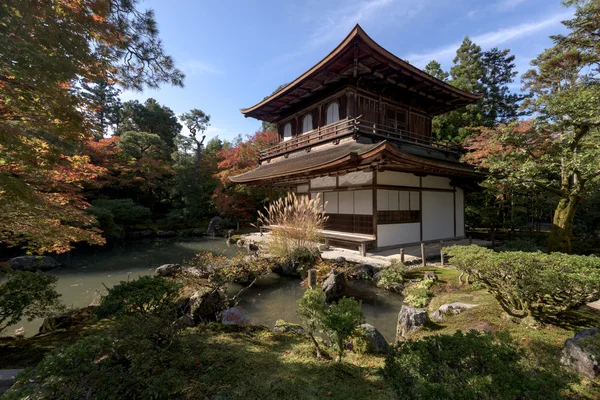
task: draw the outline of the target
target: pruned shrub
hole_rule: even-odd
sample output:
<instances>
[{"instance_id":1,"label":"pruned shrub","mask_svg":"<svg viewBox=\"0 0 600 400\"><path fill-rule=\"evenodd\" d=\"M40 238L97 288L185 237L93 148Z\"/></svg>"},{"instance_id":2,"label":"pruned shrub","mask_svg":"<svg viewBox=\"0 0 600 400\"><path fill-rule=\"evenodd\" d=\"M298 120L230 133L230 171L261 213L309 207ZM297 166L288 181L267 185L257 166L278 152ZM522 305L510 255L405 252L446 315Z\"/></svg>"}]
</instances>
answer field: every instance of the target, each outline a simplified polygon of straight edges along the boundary
<instances>
[{"instance_id":1,"label":"pruned shrub","mask_svg":"<svg viewBox=\"0 0 600 400\"><path fill-rule=\"evenodd\" d=\"M181 284L172 280L161 277L142 276L135 280L129 281L123 281L108 290L108 294L102 297L96 313L99 318L103 318L115 316L136 314L141 315L145 315L157 310L162 307L172 307L179 296Z\"/></svg>"},{"instance_id":2,"label":"pruned shrub","mask_svg":"<svg viewBox=\"0 0 600 400\"><path fill-rule=\"evenodd\" d=\"M568 255L561 253L546 254L539 252L530 253L522 252L496 252L479 246L455 246L444 249L450 259L450 263L460 270L472 275L484 284L489 292L493 294L504 310L512 316L521 317L531 316L538 318L566 311L600 299L600 258L593 256Z\"/></svg>"},{"instance_id":3,"label":"pruned shrub","mask_svg":"<svg viewBox=\"0 0 600 400\"><path fill-rule=\"evenodd\" d=\"M431 288L434 283L433 279L425 279L406 288L404 291L405 299L403 301L411 306L419 308L423 308L427 306L431 300L433 296L433 291L432 293Z\"/></svg>"},{"instance_id":4,"label":"pruned shrub","mask_svg":"<svg viewBox=\"0 0 600 400\"><path fill-rule=\"evenodd\" d=\"M361 302L357 301L352 298L344 297L337 302L327 305L325 293L318 289L310 289L305 292L303 297L298 300L298 307L297 311L300 317L304 320L307 331L317 350L317 357L321 358L321 350L315 336L317 332L325 333L333 340L337 355L337 361L341 361L343 356L346 341L354 332L356 327L363 322L364 316L361 310Z\"/></svg>"},{"instance_id":5,"label":"pruned shrub","mask_svg":"<svg viewBox=\"0 0 600 400\"><path fill-rule=\"evenodd\" d=\"M0 333L9 326L19 323L24 318L30 321L36 318L42 318L50 315L62 309L59 299L61 295L56 290L57 277L45 274L41 272L11 271L4 272L0 270L0 279L6 279L0 282Z\"/></svg>"},{"instance_id":6,"label":"pruned shrub","mask_svg":"<svg viewBox=\"0 0 600 400\"><path fill-rule=\"evenodd\" d=\"M298 197L295 193L289 193L284 197L276 200L269 205L265 213L259 212L259 224L270 226L271 233L265 243L267 252L284 260L288 260L300 253L308 253L312 254L318 252L318 245L322 238L320 231L324 228L327 218L318 196L313 199L303 196Z\"/></svg>"},{"instance_id":7,"label":"pruned shrub","mask_svg":"<svg viewBox=\"0 0 600 400\"><path fill-rule=\"evenodd\" d=\"M384 372L398 399L447 399L451 400L488 399L563 399L561 392L570 382L571 376L560 371L551 373L533 365L529 365L517 343L506 333L477 332L473 330L467 333L457 332L452 335L435 335L426 337L420 340L399 341L387 355Z\"/></svg>"},{"instance_id":8,"label":"pruned shrub","mask_svg":"<svg viewBox=\"0 0 600 400\"><path fill-rule=\"evenodd\" d=\"M406 275L408 271L407 267L402 263L398 261L394 260L389 266L381 270L379 274L379 279L377 282L377 286L383 288L387 290L396 290L396 288L403 284Z\"/></svg>"}]
</instances>

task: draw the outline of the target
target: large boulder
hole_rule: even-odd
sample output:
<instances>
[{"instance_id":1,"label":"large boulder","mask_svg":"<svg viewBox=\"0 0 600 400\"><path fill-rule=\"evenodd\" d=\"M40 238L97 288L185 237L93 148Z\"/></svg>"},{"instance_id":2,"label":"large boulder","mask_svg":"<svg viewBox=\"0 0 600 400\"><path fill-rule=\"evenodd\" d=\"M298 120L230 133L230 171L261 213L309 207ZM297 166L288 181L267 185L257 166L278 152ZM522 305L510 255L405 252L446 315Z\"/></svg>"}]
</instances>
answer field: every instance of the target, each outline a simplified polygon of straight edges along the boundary
<instances>
[{"instance_id":1,"label":"large boulder","mask_svg":"<svg viewBox=\"0 0 600 400\"><path fill-rule=\"evenodd\" d=\"M223 234L223 221L221 217L217 216L214 216L209 223L207 231L208 236L222 236Z\"/></svg>"},{"instance_id":2,"label":"large boulder","mask_svg":"<svg viewBox=\"0 0 600 400\"><path fill-rule=\"evenodd\" d=\"M163 264L156 269L155 274L159 276L165 277L172 276L180 272L181 270L181 265L179 264Z\"/></svg>"},{"instance_id":3,"label":"large boulder","mask_svg":"<svg viewBox=\"0 0 600 400\"><path fill-rule=\"evenodd\" d=\"M274 332L287 333L302 335L304 335L308 332L300 325L284 321L285 320L277 320L273 329Z\"/></svg>"},{"instance_id":4,"label":"large boulder","mask_svg":"<svg viewBox=\"0 0 600 400\"><path fill-rule=\"evenodd\" d=\"M20 256L8 260L7 262L10 267L14 270L25 271L38 271L36 270L46 271L54 269L61 266L61 264L53 258L48 256Z\"/></svg>"},{"instance_id":5,"label":"large boulder","mask_svg":"<svg viewBox=\"0 0 600 400\"><path fill-rule=\"evenodd\" d=\"M212 288L203 288L192 295L187 301L187 309L192 316L196 324L200 323L206 320L214 320L216 313L220 311L221 307L221 297L219 292L211 289Z\"/></svg>"},{"instance_id":6,"label":"large boulder","mask_svg":"<svg viewBox=\"0 0 600 400\"><path fill-rule=\"evenodd\" d=\"M592 328L577 332L575 336L566 340L562 353L561 363L571 367L580 374L590 379L596 378L599 374L600 348L600 331L596 328Z\"/></svg>"},{"instance_id":7,"label":"large boulder","mask_svg":"<svg viewBox=\"0 0 600 400\"><path fill-rule=\"evenodd\" d=\"M451 303L444 304L437 309L432 315L432 319L437 322L444 322L444 315L450 314L459 315L462 311L478 306L474 304L463 303L459 302L455 302Z\"/></svg>"},{"instance_id":8,"label":"large boulder","mask_svg":"<svg viewBox=\"0 0 600 400\"><path fill-rule=\"evenodd\" d=\"M247 326L252 324L250 316L246 312L240 308L236 307L232 307L224 311L222 315L222 323L226 325Z\"/></svg>"},{"instance_id":9,"label":"large boulder","mask_svg":"<svg viewBox=\"0 0 600 400\"><path fill-rule=\"evenodd\" d=\"M54 331L58 329L65 329L77 324L72 314L56 314L58 315L51 316L44 319L42 325L39 329L39 334L43 334L48 333Z\"/></svg>"},{"instance_id":10,"label":"large boulder","mask_svg":"<svg viewBox=\"0 0 600 400\"><path fill-rule=\"evenodd\" d=\"M410 332L421 328L430 321L427 311L423 309L410 306L404 303L398 315L396 334L396 339L398 340Z\"/></svg>"},{"instance_id":11,"label":"large boulder","mask_svg":"<svg viewBox=\"0 0 600 400\"><path fill-rule=\"evenodd\" d=\"M358 338L354 339L353 347L355 350L362 346L357 346L357 340L366 341L363 351L368 353L383 354L387 353L389 348L389 344L381 333L373 326L369 324L365 323L358 326L357 329Z\"/></svg>"},{"instance_id":12,"label":"large boulder","mask_svg":"<svg viewBox=\"0 0 600 400\"><path fill-rule=\"evenodd\" d=\"M322 285L322 289L325 294L328 303L338 300L344 296L345 292L346 282L345 275L343 272L339 272L334 269L332 271L325 280Z\"/></svg>"}]
</instances>

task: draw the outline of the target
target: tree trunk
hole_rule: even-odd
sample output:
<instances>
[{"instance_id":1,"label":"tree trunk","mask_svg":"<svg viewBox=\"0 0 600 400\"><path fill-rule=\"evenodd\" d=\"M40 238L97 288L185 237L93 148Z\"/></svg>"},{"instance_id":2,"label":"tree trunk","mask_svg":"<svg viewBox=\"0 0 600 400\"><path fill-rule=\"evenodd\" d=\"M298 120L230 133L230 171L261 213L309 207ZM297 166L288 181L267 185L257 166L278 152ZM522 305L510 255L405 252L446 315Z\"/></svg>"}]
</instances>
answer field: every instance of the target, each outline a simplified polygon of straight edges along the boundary
<instances>
[{"instance_id":1,"label":"tree trunk","mask_svg":"<svg viewBox=\"0 0 600 400\"><path fill-rule=\"evenodd\" d=\"M571 246L571 241L573 229L573 225L575 213L578 201L578 196L572 194L566 197L561 198L554 212L553 223L548 243L548 252L557 252L570 253L572 249Z\"/></svg>"}]
</instances>

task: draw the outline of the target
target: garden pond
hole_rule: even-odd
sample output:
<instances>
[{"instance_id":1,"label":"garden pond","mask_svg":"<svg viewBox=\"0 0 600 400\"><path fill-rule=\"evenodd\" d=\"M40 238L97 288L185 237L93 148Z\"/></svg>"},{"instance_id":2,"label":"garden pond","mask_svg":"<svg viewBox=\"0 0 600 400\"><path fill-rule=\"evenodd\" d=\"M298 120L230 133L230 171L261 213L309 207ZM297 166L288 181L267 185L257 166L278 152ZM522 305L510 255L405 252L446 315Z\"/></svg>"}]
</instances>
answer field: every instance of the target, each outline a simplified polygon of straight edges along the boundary
<instances>
[{"instance_id":1,"label":"garden pond","mask_svg":"<svg viewBox=\"0 0 600 400\"><path fill-rule=\"evenodd\" d=\"M106 293L106 289L124 281L146 275L152 275L158 266L168 263L181 263L203 250L217 251L231 257L244 249L227 245L224 239L196 239L183 241L149 241L131 242L109 251L105 250L78 252L57 258L64 266L48 273L58 277L57 290L62 295L61 300L67 307L78 308L97 302L101 295ZM303 294L305 289L300 286L300 279L282 276L275 274L270 274L243 293L240 305L250 316L253 323L273 327L276 320L281 319L290 322L300 322L296 314L297 301ZM362 301L362 308L367 322L373 325L390 341L394 339L397 319L402 303L402 296L377 288L372 282L362 281L354 281L348 283L347 294ZM6 334L10 335L17 329L24 327L26 336L31 336L37 333L43 320L35 320L30 322L25 321L6 330Z\"/></svg>"}]
</instances>

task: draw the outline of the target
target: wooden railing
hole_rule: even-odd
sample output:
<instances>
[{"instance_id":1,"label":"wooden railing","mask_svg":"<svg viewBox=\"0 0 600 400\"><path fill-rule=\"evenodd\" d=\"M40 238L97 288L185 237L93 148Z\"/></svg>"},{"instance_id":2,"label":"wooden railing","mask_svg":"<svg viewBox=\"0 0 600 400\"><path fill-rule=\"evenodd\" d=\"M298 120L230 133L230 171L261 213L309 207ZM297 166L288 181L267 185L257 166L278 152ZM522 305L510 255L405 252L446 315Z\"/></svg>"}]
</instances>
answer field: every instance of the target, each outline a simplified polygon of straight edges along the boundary
<instances>
[{"instance_id":1,"label":"wooden railing","mask_svg":"<svg viewBox=\"0 0 600 400\"><path fill-rule=\"evenodd\" d=\"M355 118L346 118L339 121L313 130L299 135L287 140L282 141L278 144L260 152L260 159L263 160L282 155L301 149L306 148L352 135L359 132L369 136L376 136L386 140L391 140L396 142L411 143L421 146L432 147L448 151L459 152L460 148L455 144L439 141L431 137L377 123L364 120L360 116Z\"/></svg>"}]
</instances>

